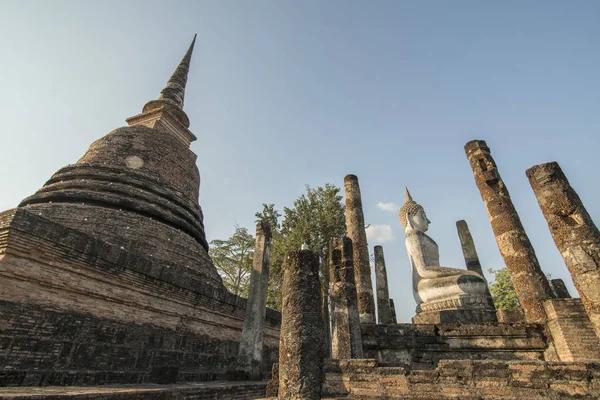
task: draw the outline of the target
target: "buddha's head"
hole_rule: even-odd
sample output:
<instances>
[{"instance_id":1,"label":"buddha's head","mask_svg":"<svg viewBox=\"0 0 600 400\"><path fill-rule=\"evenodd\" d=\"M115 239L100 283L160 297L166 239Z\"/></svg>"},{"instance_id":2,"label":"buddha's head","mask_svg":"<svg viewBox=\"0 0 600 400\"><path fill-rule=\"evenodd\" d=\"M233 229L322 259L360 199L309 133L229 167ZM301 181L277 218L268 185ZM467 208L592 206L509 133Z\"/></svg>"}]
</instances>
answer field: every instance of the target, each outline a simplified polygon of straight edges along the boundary
<instances>
[{"instance_id":1,"label":"buddha's head","mask_svg":"<svg viewBox=\"0 0 600 400\"><path fill-rule=\"evenodd\" d=\"M407 188L405 188L405 202L399 210L399 214L400 220L405 229L409 228L422 232L427 232L430 223L422 206L414 201Z\"/></svg>"}]
</instances>

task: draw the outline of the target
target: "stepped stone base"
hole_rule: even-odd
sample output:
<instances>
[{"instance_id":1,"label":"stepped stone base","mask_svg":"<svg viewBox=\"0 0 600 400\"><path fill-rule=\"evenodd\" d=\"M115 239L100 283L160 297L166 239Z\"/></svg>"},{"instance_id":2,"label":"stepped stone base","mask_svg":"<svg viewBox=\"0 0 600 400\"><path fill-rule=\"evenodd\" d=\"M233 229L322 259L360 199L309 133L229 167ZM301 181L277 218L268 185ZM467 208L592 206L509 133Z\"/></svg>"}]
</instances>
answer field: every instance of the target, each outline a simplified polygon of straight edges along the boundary
<instances>
[{"instance_id":1,"label":"stepped stone base","mask_svg":"<svg viewBox=\"0 0 600 400\"><path fill-rule=\"evenodd\" d=\"M404 366L380 365L373 359L356 359L354 360L332 360L327 363L325 369L326 374L323 389L324 397L367 399L459 399L463 400L498 399L597 399L600 395L600 365L592 363L555 363L539 361L457 360L441 360L436 370L410 370Z\"/></svg>"},{"instance_id":2,"label":"stepped stone base","mask_svg":"<svg viewBox=\"0 0 600 400\"><path fill-rule=\"evenodd\" d=\"M548 346L542 326L536 324L520 323L511 324L503 323L455 323L451 324L416 325L410 324L376 325L362 325L362 337L365 356L386 363L401 363L413 369L434 369L441 360L480 360L484 359L509 360L544 360L544 353Z\"/></svg>"},{"instance_id":3,"label":"stepped stone base","mask_svg":"<svg viewBox=\"0 0 600 400\"><path fill-rule=\"evenodd\" d=\"M600 361L600 343L593 326L580 298L547 299L544 304L548 318L548 327L554 340L554 345L557 354L561 361Z\"/></svg>"},{"instance_id":4,"label":"stepped stone base","mask_svg":"<svg viewBox=\"0 0 600 400\"><path fill-rule=\"evenodd\" d=\"M525 316L522 308L516 308L514 309L498 309L496 313L498 320L498 322L509 323L525 322Z\"/></svg>"}]
</instances>

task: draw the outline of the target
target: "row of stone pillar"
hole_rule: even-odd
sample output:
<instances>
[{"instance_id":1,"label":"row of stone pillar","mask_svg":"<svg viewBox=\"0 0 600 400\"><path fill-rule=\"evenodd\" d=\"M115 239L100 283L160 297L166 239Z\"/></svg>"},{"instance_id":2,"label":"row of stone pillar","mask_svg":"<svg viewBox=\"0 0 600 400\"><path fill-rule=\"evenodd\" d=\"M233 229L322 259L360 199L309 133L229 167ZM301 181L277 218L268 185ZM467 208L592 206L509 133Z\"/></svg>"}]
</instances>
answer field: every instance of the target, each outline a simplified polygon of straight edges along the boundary
<instances>
[{"instance_id":1,"label":"row of stone pillar","mask_svg":"<svg viewBox=\"0 0 600 400\"><path fill-rule=\"evenodd\" d=\"M281 398L318 398L323 360L326 356L325 325L321 312L321 294L318 269L319 259L314 253L305 250L289 253L286 258L283 292L279 377ZM349 174L345 179L347 238L332 239L330 246L330 273L333 334L332 357L341 359L363 357L359 323L375 323L375 307L362 203L357 177ZM600 296L598 288L600 281L600 233L556 162L530 168L527 174L549 226L555 242L564 258L596 331L600 336ZM544 300L557 296L542 272L534 251L487 145L482 141L473 141L464 146L474 173L475 180L486 206L496 239L527 320L542 323L546 320ZM376 246L375 251L379 320L383 323L392 320L393 309L390 305L382 246ZM477 257L472 238L464 221L458 221L457 226L468 270L483 274ZM260 264L255 255L255 264Z\"/></svg>"},{"instance_id":2,"label":"row of stone pillar","mask_svg":"<svg viewBox=\"0 0 600 400\"><path fill-rule=\"evenodd\" d=\"M564 260L598 337L600 336L600 233L577 194L556 161L535 166L525 171L549 227L552 237ZM465 151L473 171L476 183L486 207L499 249L509 272L518 298L524 311L526 319L533 322L544 323L547 319L544 304L545 300L555 297L569 297L563 282L556 282L552 288L541 269L538 260L511 199L508 190L499 173L496 164L486 143L480 139L466 143Z\"/></svg>"}]
</instances>

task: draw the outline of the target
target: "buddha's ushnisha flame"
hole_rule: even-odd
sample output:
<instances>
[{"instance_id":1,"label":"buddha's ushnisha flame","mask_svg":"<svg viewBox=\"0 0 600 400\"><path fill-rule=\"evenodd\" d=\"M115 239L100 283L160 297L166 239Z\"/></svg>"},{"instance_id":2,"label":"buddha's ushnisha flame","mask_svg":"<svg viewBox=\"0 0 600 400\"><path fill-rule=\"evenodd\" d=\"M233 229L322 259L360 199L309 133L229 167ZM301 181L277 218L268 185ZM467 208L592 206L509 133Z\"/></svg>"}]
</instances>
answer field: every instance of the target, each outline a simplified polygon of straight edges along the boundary
<instances>
[{"instance_id":1,"label":"buddha's ushnisha flame","mask_svg":"<svg viewBox=\"0 0 600 400\"><path fill-rule=\"evenodd\" d=\"M401 208L400 207L399 214L400 220L404 228L406 228L408 223L408 219L409 215L413 215L421 209L423 209L423 207L414 201L407 187L405 187L405 201Z\"/></svg>"}]
</instances>

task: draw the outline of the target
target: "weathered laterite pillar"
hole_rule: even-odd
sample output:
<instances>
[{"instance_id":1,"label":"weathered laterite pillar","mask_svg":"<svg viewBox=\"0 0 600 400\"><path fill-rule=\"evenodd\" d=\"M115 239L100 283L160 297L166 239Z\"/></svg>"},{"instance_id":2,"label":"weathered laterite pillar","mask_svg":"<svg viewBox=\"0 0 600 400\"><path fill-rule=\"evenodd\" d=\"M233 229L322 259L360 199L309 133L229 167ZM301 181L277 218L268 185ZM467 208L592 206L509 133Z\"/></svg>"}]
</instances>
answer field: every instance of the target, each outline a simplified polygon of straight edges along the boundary
<instances>
[{"instance_id":1,"label":"weathered laterite pillar","mask_svg":"<svg viewBox=\"0 0 600 400\"><path fill-rule=\"evenodd\" d=\"M598 337L600 337L600 233L576 192L571 186L558 163L552 162L535 166L527 170L526 173L548 225L554 241L564 260Z\"/></svg>"},{"instance_id":2,"label":"weathered laterite pillar","mask_svg":"<svg viewBox=\"0 0 600 400\"><path fill-rule=\"evenodd\" d=\"M289 252L286 256L282 294L282 317L280 335L279 364L279 399L320 399L325 351L325 330L322 316L321 287L319 277L319 257L314 253L307 250Z\"/></svg>"},{"instance_id":3,"label":"weathered laterite pillar","mask_svg":"<svg viewBox=\"0 0 600 400\"><path fill-rule=\"evenodd\" d=\"M480 275L485 278L478 256L474 242L468 226L465 220L461 220L456 222L458 234L461 244L461 246L467 269ZM494 311L496 309L488 286L486 287L486 294L488 298L488 302Z\"/></svg>"},{"instance_id":4,"label":"weathered laterite pillar","mask_svg":"<svg viewBox=\"0 0 600 400\"><path fill-rule=\"evenodd\" d=\"M347 235L352 241L353 245L355 276L355 281L357 290L359 305L359 314L361 323L375 323L375 309L367 240L360 189L357 176L353 175L347 175L344 180L344 184L346 201L346 225Z\"/></svg>"},{"instance_id":5,"label":"weathered laterite pillar","mask_svg":"<svg viewBox=\"0 0 600 400\"><path fill-rule=\"evenodd\" d=\"M504 183L499 173L495 162L485 141L475 140L467 143L465 147L466 154L474 173L475 180L485 204L498 246L510 275L518 298L528 321L542 323L547 319L543 303L545 299L552 298L551 290L547 280L541 269L534 250L530 242Z\"/></svg>"},{"instance_id":6,"label":"weathered laterite pillar","mask_svg":"<svg viewBox=\"0 0 600 400\"><path fill-rule=\"evenodd\" d=\"M245 320L238 356L238 360L240 367L248 373L249 379L258 380L262 379L261 371L265 318L266 314L266 304L268 287L270 254L271 232L270 224L264 221L256 225L256 234L253 264L253 269L251 273Z\"/></svg>"},{"instance_id":7,"label":"weathered laterite pillar","mask_svg":"<svg viewBox=\"0 0 600 400\"><path fill-rule=\"evenodd\" d=\"M347 237L330 239L330 295L332 312L331 316L332 324L332 358L339 359L362 358L363 354L361 331L358 309L358 302L354 280L353 253L353 247L351 239Z\"/></svg>"},{"instance_id":8,"label":"weathered laterite pillar","mask_svg":"<svg viewBox=\"0 0 600 400\"><path fill-rule=\"evenodd\" d=\"M551 279L549 283L550 283L551 288L555 298L560 299L572 298L563 280L561 279Z\"/></svg>"},{"instance_id":9,"label":"weathered laterite pillar","mask_svg":"<svg viewBox=\"0 0 600 400\"><path fill-rule=\"evenodd\" d=\"M380 324L392 324L392 318L389 295L387 275L383 247L378 245L374 247L375 266L376 288L377 300L378 322Z\"/></svg>"},{"instance_id":10,"label":"weathered laterite pillar","mask_svg":"<svg viewBox=\"0 0 600 400\"><path fill-rule=\"evenodd\" d=\"M392 321L393 325L397 323L397 319L395 307L394 300L390 298L390 306Z\"/></svg>"}]
</instances>

